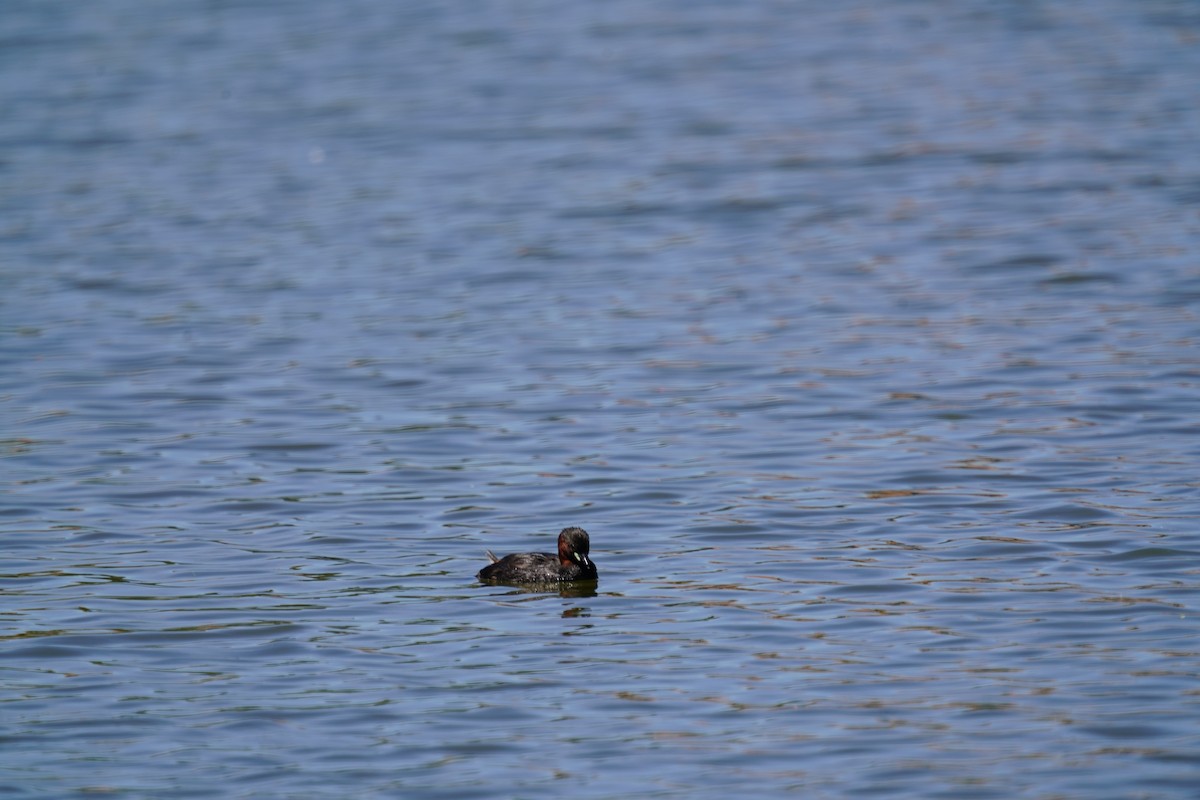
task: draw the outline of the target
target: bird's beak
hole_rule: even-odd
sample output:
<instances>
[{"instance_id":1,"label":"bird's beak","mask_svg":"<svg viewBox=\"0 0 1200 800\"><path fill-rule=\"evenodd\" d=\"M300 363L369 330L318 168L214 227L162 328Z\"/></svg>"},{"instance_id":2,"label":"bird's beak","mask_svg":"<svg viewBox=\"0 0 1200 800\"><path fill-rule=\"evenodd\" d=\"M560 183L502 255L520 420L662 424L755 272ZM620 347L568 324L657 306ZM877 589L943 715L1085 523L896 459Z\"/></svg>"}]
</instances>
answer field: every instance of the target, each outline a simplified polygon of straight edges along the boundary
<instances>
[{"instance_id":1,"label":"bird's beak","mask_svg":"<svg viewBox=\"0 0 1200 800\"><path fill-rule=\"evenodd\" d=\"M590 564L588 556L572 551L572 556L576 561L582 565L586 566Z\"/></svg>"}]
</instances>

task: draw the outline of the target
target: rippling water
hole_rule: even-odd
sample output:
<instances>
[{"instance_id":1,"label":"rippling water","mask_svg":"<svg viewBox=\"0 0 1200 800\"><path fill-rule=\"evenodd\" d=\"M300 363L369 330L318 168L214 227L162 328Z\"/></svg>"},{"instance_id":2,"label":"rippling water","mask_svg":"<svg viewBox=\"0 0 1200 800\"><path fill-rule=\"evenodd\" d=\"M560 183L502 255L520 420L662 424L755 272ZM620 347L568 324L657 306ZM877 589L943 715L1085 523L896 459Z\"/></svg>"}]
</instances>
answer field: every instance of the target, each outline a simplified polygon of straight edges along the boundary
<instances>
[{"instance_id":1,"label":"rippling water","mask_svg":"<svg viewBox=\"0 0 1200 800\"><path fill-rule=\"evenodd\" d=\"M8 3L0 17L0 425L0 793L21 797L630 797L1190 798L1200 784L1200 421L1200 213L1200 17L1193 3L680 3L142 3L108 0L88 4ZM561 526L590 530L599 586L558 594L476 584L484 550L549 550Z\"/></svg>"}]
</instances>

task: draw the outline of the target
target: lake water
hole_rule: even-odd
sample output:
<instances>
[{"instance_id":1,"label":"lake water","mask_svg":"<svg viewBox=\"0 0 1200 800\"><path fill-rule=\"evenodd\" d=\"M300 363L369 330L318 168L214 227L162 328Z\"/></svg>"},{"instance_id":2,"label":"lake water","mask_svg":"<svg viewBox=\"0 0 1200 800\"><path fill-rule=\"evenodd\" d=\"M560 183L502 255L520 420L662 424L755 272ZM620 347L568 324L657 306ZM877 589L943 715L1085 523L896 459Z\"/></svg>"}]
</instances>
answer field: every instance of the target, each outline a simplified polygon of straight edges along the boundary
<instances>
[{"instance_id":1,"label":"lake water","mask_svg":"<svg viewBox=\"0 0 1200 800\"><path fill-rule=\"evenodd\" d=\"M1200 782L1200 9L1194 2L604 2L25 2L6 2L0 22L0 795L28 798L730 798L1196 798ZM595 589L538 593L475 583L485 551L548 550L566 525L587 527L601 578Z\"/></svg>"}]
</instances>

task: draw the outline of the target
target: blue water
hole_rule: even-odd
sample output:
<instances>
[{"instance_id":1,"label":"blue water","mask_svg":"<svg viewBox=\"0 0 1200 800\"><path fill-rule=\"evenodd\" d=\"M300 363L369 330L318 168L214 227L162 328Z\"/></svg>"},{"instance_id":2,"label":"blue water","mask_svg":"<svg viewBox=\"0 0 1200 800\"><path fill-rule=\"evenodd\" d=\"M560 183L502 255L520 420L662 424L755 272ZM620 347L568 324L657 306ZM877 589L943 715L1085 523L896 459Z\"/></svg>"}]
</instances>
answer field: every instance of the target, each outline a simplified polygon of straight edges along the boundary
<instances>
[{"instance_id":1,"label":"blue water","mask_svg":"<svg viewBox=\"0 0 1200 800\"><path fill-rule=\"evenodd\" d=\"M1188 2L1038 4L909 2L307 3L100 0L85 4L13 2L0 11L0 754L0 793L13 797L576 798L1194 798L1200 782L1200 212L1200 12ZM555 593L477 584L484 551L548 550L565 525L588 528L600 583Z\"/></svg>"}]
</instances>

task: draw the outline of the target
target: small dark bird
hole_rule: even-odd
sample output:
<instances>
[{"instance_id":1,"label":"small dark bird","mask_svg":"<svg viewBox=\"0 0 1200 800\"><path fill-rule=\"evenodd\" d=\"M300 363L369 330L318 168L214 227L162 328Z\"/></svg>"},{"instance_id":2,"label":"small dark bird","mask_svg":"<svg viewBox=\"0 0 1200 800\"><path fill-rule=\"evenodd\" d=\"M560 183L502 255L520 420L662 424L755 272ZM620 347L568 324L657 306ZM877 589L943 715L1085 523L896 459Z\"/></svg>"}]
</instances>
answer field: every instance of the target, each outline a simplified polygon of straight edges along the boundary
<instances>
[{"instance_id":1,"label":"small dark bird","mask_svg":"<svg viewBox=\"0 0 1200 800\"><path fill-rule=\"evenodd\" d=\"M596 567L589 558L590 542L587 532L578 527L569 527L562 530L558 537L558 555L540 552L511 554L499 559L490 550L486 552L492 563L480 570L477 576L480 581L495 584L538 584L596 580L598 575Z\"/></svg>"}]
</instances>

